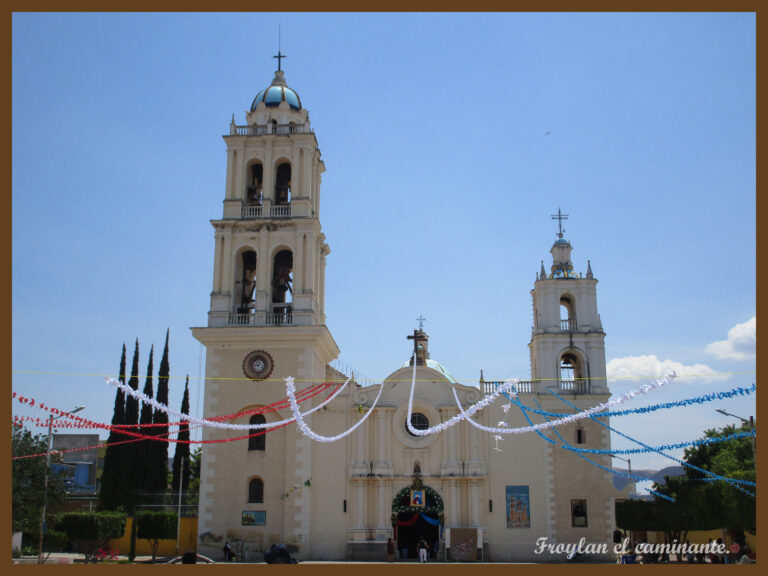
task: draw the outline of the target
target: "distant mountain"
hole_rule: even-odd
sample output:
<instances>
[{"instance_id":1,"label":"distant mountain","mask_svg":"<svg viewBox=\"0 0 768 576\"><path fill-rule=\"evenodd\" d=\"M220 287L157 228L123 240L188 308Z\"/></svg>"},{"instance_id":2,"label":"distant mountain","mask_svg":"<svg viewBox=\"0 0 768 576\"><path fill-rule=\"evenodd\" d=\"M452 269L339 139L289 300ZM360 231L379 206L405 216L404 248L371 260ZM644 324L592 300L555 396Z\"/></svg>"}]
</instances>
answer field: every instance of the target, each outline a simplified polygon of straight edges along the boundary
<instances>
[{"instance_id":1,"label":"distant mountain","mask_svg":"<svg viewBox=\"0 0 768 576\"><path fill-rule=\"evenodd\" d=\"M647 478L661 484L665 483L665 477L672 476L672 477L685 475L685 469L681 466L670 466L659 470L650 470L646 469L636 470L632 469L632 476ZM613 483L617 490L622 490L630 483L635 481L615 474L613 478ZM626 473L626 468L615 468L615 470Z\"/></svg>"}]
</instances>

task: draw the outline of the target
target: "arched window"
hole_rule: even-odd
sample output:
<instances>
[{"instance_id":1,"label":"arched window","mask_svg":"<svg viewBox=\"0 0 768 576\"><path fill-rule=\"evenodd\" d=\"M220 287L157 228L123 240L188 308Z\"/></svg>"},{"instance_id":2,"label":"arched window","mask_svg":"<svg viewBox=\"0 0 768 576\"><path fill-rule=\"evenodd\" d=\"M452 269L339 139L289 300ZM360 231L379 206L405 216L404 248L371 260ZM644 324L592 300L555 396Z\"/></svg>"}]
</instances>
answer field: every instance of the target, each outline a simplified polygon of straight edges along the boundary
<instances>
[{"instance_id":1,"label":"arched window","mask_svg":"<svg viewBox=\"0 0 768 576\"><path fill-rule=\"evenodd\" d=\"M578 426L576 429L576 439L575 437L576 444L584 444L586 443L586 439L584 427Z\"/></svg>"},{"instance_id":2,"label":"arched window","mask_svg":"<svg viewBox=\"0 0 768 576\"><path fill-rule=\"evenodd\" d=\"M261 478L254 478L249 482L248 491L248 503L264 503L264 484Z\"/></svg>"},{"instance_id":3,"label":"arched window","mask_svg":"<svg viewBox=\"0 0 768 576\"><path fill-rule=\"evenodd\" d=\"M251 429L249 433L258 435L248 437L248 450L250 451L257 450L264 451L265 449L266 436L265 429ZM250 418L249 425L266 424L266 420L264 416L260 414L255 414Z\"/></svg>"}]
</instances>

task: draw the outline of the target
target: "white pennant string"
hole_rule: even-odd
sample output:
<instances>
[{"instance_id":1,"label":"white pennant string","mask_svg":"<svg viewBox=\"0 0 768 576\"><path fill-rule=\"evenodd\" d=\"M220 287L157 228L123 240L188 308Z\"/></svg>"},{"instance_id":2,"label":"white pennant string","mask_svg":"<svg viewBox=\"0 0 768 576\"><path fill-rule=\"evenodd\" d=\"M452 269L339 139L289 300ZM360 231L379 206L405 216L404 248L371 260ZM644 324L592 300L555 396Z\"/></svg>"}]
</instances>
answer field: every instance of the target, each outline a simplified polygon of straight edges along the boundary
<instances>
[{"instance_id":1,"label":"white pennant string","mask_svg":"<svg viewBox=\"0 0 768 576\"><path fill-rule=\"evenodd\" d=\"M596 413L604 410L613 405L619 404L667 384L672 379L676 377L676 373L674 372L663 379L658 380L652 384L646 384L615 399L574 414L533 425L515 428L508 428L504 422L499 422L499 428L487 427L472 420L471 408L465 411L462 407L455 389L453 389L454 397L460 412L459 416L467 421L472 425L479 429L492 434L520 434L554 427L574 422L591 416Z\"/></svg>"},{"instance_id":2,"label":"white pennant string","mask_svg":"<svg viewBox=\"0 0 768 576\"><path fill-rule=\"evenodd\" d=\"M439 433L482 410L498 398L502 393L507 392L512 395L516 395L514 385L518 383L519 379L511 379L506 381L501 385L491 394L482 399L472 406L465 412L459 414L444 422L422 430L419 430L412 426L411 420L412 414L415 385L416 368L417 362L414 354L413 359L413 373L407 415L406 426L409 432L417 436L424 436Z\"/></svg>"},{"instance_id":3,"label":"white pennant string","mask_svg":"<svg viewBox=\"0 0 768 576\"><path fill-rule=\"evenodd\" d=\"M271 428L284 425L294 421L295 418L286 419L276 422L269 422L262 424L228 424L216 421L195 418L162 404L125 384L113 378L108 378L107 381L110 385L116 386L131 396L140 400L172 416L176 416L181 420L187 420L192 424L209 427L222 429L241 430L249 430ZM349 377L345 383L334 393L318 405L304 413L304 415L309 415L319 410L333 400L345 387L352 377Z\"/></svg>"},{"instance_id":4,"label":"white pennant string","mask_svg":"<svg viewBox=\"0 0 768 576\"><path fill-rule=\"evenodd\" d=\"M330 437L318 435L309 428L299 410L295 395L294 379L291 377L286 378L286 391L294 417L299 428L303 434L318 442L334 442L350 434L366 420L373 411L381 395L385 385L382 383L379 391L369 410L366 413L357 423L347 430L338 435Z\"/></svg>"}]
</instances>

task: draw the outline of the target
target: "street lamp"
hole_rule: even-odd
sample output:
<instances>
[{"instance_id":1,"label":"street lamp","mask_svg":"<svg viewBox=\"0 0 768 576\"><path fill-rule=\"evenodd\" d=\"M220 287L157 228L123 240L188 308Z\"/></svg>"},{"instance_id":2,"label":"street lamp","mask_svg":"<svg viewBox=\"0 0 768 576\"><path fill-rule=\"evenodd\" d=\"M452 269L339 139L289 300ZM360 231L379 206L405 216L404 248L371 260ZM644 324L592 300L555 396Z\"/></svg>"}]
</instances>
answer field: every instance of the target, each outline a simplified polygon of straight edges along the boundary
<instances>
[{"instance_id":1,"label":"street lamp","mask_svg":"<svg viewBox=\"0 0 768 576\"><path fill-rule=\"evenodd\" d=\"M738 419L746 423L750 424L750 426L754 428L754 420L752 416L748 419L729 413L722 409L716 409L716 412L720 413L724 415L733 417Z\"/></svg>"},{"instance_id":2,"label":"street lamp","mask_svg":"<svg viewBox=\"0 0 768 576\"><path fill-rule=\"evenodd\" d=\"M70 415L83 410L86 406L78 406L72 410L55 417L51 414L49 417L47 443L46 464L44 478L44 497L41 516L39 536L38 564L43 564L43 539L45 530L48 486L48 474L50 466L50 455L52 450L53 436L53 422L58 419L66 415Z\"/></svg>"},{"instance_id":3,"label":"street lamp","mask_svg":"<svg viewBox=\"0 0 768 576\"><path fill-rule=\"evenodd\" d=\"M622 457L615 455L611 454L611 458L616 458L627 462L628 464L628 473L631 477L632 472L631 471L631 459L629 458L626 459Z\"/></svg>"}]
</instances>

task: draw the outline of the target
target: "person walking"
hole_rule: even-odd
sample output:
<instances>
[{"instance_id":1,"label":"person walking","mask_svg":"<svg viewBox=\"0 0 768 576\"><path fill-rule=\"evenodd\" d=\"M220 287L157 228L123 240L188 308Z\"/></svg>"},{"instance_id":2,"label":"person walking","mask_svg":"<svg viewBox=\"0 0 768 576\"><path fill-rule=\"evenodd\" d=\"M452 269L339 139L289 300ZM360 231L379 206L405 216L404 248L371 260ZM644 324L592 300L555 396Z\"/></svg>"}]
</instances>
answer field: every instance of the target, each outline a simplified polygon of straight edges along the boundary
<instances>
[{"instance_id":1,"label":"person walking","mask_svg":"<svg viewBox=\"0 0 768 576\"><path fill-rule=\"evenodd\" d=\"M419 561L425 563L427 562L427 558L429 547L426 541L422 535L417 545L417 549L419 557Z\"/></svg>"},{"instance_id":2,"label":"person walking","mask_svg":"<svg viewBox=\"0 0 768 576\"><path fill-rule=\"evenodd\" d=\"M389 537L387 542L386 549L387 550L388 562L392 564L394 556L395 545L391 537Z\"/></svg>"}]
</instances>

